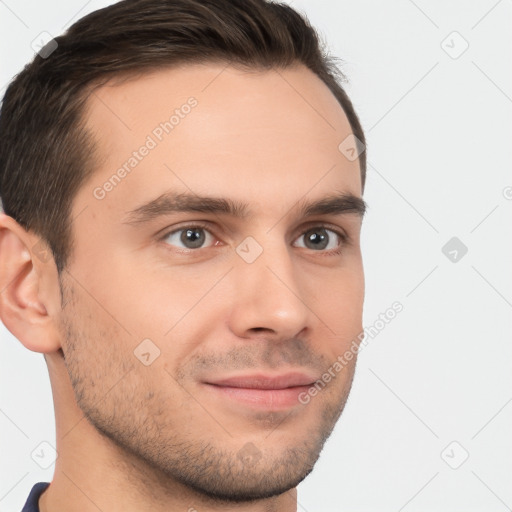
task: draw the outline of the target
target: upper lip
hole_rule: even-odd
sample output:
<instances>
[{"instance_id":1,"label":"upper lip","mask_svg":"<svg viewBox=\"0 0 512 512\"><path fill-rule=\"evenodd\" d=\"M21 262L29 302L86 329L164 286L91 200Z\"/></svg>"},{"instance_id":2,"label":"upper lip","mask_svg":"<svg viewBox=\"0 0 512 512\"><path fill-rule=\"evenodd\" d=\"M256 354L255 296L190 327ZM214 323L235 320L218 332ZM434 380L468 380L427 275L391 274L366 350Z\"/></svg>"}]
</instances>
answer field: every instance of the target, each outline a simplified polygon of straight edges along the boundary
<instances>
[{"instance_id":1,"label":"upper lip","mask_svg":"<svg viewBox=\"0 0 512 512\"><path fill-rule=\"evenodd\" d=\"M291 387L311 385L317 379L305 373L297 372L291 372L280 374L251 374L232 376L231 377L208 381L205 383L220 386L229 387L257 389L283 389Z\"/></svg>"}]
</instances>

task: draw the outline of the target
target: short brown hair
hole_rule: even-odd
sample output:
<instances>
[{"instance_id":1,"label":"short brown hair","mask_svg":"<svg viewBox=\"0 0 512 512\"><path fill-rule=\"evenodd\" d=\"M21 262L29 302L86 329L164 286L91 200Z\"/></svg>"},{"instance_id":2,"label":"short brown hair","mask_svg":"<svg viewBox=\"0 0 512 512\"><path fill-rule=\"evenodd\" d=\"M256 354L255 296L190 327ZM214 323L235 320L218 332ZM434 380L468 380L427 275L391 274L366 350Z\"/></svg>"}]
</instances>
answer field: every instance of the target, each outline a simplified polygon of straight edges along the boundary
<instances>
[{"instance_id":1,"label":"short brown hair","mask_svg":"<svg viewBox=\"0 0 512 512\"><path fill-rule=\"evenodd\" d=\"M53 254L59 273L65 268L72 249L72 222L70 218L72 202L81 185L95 170L95 147L92 136L85 130L84 106L92 88L114 77L126 74L135 74L176 64L220 61L244 67L261 69L282 68L302 63L318 76L330 89L346 113L354 135L365 145L364 133L350 100L341 86L344 77L336 64L336 59L325 52L317 34L306 18L288 5L266 0L124 0L85 16L40 51L11 82L4 96L0 113L0 193L4 211L26 229L31 230L47 242ZM364 189L366 169L365 151L359 157L362 185Z\"/></svg>"}]
</instances>

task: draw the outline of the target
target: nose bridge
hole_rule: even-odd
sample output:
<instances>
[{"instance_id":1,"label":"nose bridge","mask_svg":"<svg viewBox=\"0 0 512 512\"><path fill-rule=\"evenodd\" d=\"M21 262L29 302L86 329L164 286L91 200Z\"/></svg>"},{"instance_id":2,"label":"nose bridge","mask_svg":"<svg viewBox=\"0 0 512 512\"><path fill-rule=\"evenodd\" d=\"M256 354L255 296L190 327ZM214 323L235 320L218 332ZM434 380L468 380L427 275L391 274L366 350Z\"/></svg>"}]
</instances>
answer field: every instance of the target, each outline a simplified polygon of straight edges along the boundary
<instances>
[{"instance_id":1,"label":"nose bridge","mask_svg":"<svg viewBox=\"0 0 512 512\"><path fill-rule=\"evenodd\" d=\"M237 259L234 271L235 287L231 321L233 330L242 336L250 329L269 329L281 335L292 337L299 333L307 324L310 312L306 305L301 284L301 277L293 260L293 254L286 243L275 232L273 236L262 237L263 243L259 243L254 237L248 237L236 248Z\"/></svg>"}]
</instances>

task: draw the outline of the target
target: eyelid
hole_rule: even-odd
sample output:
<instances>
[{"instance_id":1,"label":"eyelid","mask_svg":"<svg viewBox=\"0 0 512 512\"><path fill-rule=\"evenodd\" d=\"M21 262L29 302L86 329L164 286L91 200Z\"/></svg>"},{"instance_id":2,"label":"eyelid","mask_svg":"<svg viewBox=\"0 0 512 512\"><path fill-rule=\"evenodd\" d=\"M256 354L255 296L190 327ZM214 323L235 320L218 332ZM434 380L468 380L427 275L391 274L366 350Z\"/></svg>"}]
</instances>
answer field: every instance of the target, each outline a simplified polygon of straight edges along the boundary
<instances>
[{"instance_id":1,"label":"eyelid","mask_svg":"<svg viewBox=\"0 0 512 512\"><path fill-rule=\"evenodd\" d=\"M339 235L343 241L349 241L350 238L346 231L338 225L332 224L325 221L318 220L316 221L309 221L306 223L301 225L300 228L301 229L300 234L303 234L309 230L316 227L329 229Z\"/></svg>"},{"instance_id":2,"label":"eyelid","mask_svg":"<svg viewBox=\"0 0 512 512\"><path fill-rule=\"evenodd\" d=\"M344 253L345 247L350 242L350 238L346 232L339 226L333 225L327 222L317 221L311 221L311 222L301 225L299 234L294 236L294 242L311 230L318 228L325 229L334 233L339 237L339 244L335 249L327 250L321 250L317 251L311 250L311 252L316 253L320 257L326 257L339 256ZM298 247L301 249L308 249L306 248Z\"/></svg>"},{"instance_id":3,"label":"eyelid","mask_svg":"<svg viewBox=\"0 0 512 512\"><path fill-rule=\"evenodd\" d=\"M315 228L322 228L330 230L340 237L341 241L340 245L350 241L349 235L339 226L331 224L325 221L317 220L315 221L308 221L306 224L302 224L296 228L293 240L294 241L300 236L304 235L308 230ZM203 221L188 221L181 225L173 226L172 229L166 229L159 231L164 233L158 237L159 241L162 241L172 234L178 231L184 230L188 228L201 228L209 232L214 238L218 239L215 233L215 230L210 223ZM196 252L202 249L206 249L209 247L203 247L198 249L176 248L174 249L184 252ZM328 254L333 252L332 250L330 251L317 251L315 252Z\"/></svg>"},{"instance_id":4,"label":"eyelid","mask_svg":"<svg viewBox=\"0 0 512 512\"><path fill-rule=\"evenodd\" d=\"M180 225L174 226L170 229L166 228L158 232L164 234L160 235L157 232L158 241L162 242L173 233L191 228L201 228L208 232L216 239L218 238L215 233L210 224L206 222L202 221L189 221ZM194 249L190 249L177 247L166 244L167 245L173 247L176 251L189 253L192 252L196 252L202 249L205 249L209 247Z\"/></svg>"}]
</instances>

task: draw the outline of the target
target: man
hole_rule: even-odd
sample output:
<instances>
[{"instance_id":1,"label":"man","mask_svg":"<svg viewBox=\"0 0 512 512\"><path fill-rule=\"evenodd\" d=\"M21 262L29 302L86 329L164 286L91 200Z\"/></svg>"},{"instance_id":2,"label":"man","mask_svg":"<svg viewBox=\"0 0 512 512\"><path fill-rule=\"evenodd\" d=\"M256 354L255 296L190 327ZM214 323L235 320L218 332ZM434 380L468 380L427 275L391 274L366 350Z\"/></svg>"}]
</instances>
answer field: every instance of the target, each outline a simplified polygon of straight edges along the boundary
<instances>
[{"instance_id":1,"label":"man","mask_svg":"<svg viewBox=\"0 0 512 512\"><path fill-rule=\"evenodd\" d=\"M350 101L337 81L336 68L319 47L317 36L306 20L288 6L257 0L125 0L82 18L63 35L48 43L7 88L0 117L0 191L5 213L0 216L0 315L7 328L30 350L44 354L51 380L56 418L56 457L54 479L34 486L23 511L215 511L296 511L296 487L311 471L345 404L355 372L357 343L361 341L364 282L359 239L365 204L362 198L365 175L364 134Z\"/></svg>"}]
</instances>

